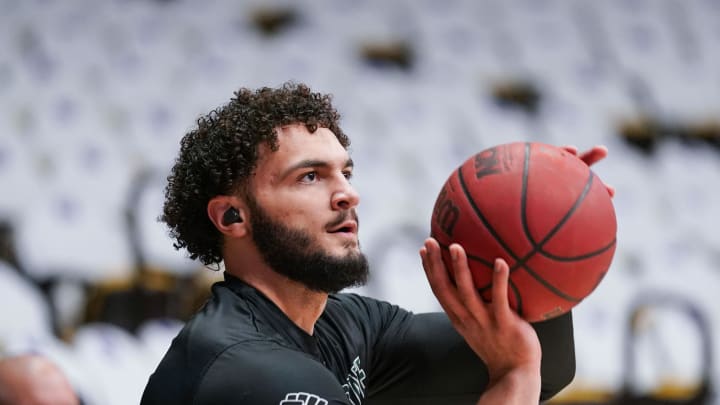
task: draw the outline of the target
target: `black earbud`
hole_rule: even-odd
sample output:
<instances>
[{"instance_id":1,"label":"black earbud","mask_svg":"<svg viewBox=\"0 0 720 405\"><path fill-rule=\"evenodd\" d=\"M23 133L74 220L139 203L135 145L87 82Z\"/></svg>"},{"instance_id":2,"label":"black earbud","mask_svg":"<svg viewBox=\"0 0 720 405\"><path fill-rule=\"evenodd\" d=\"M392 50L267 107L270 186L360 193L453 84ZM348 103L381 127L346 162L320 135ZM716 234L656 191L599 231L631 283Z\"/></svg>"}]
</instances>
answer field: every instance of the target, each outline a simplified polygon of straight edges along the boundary
<instances>
[{"instance_id":1,"label":"black earbud","mask_svg":"<svg viewBox=\"0 0 720 405\"><path fill-rule=\"evenodd\" d=\"M243 220L240 215L239 211L234 207L230 207L224 214L223 217L222 224L226 226L230 225L234 223L238 223L243 222Z\"/></svg>"}]
</instances>

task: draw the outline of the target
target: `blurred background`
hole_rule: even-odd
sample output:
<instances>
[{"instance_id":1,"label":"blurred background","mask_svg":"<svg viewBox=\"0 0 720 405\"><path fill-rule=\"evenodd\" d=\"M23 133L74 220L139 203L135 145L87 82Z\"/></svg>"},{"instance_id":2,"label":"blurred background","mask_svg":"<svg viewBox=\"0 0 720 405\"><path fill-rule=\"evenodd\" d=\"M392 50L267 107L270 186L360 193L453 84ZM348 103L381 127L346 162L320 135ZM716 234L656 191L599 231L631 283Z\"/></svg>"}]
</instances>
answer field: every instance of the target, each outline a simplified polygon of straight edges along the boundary
<instances>
[{"instance_id":1,"label":"blurred background","mask_svg":"<svg viewBox=\"0 0 720 405\"><path fill-rule=\"evenodd\" d=\"M611 155L593 168L601 178L617 188L618 247L610 272L594 293L574 309L577 358L577 378L553 403L637 403L641 396L654 397L654 403L720 404L711 394L720 384L720 151L720 0L304 0L300 1L162 0L0 0L0 351L8 355L31 352L45 354L61 366L86 404L137 404L147 380L185 319L201 305L211 284L223 275L202 267L175 251L163 225L159 223L165 180L183 137L199 116L227 102L238 87L279 86L288 79L308 83L314 90L333 94L352 142L351 151L356 167L354 183L361 194L362 242L374 272L369 284L357 291L421 312L440 309L425 280L417 252L429 230L430 213L437 193L450 172L475 152L500 143L529 140L581 148L607 144Z\"/></svg>"}]
</instances>

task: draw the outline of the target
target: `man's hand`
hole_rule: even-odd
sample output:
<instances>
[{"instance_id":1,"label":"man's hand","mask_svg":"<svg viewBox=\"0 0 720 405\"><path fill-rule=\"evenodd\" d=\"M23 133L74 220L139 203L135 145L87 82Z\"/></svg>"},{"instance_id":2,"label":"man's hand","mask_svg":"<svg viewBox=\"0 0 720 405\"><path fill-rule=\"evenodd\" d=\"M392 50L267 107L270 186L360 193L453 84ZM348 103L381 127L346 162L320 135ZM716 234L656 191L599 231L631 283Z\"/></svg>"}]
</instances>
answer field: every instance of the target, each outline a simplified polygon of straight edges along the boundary
<instances>
[{"instance_id":1,"label":"man's hand","mask_svg":"<svg viewBox=\"0 0 720 405\"><path fill-rule=\"evenodd\" d=\"M451 279L441 257L440 246L434 238L428 238L420 251L423 265L433 292L455 328L487 366L490 378L489 384L479 403L527 404L539 402L541 380L540 373L541 347L537 336L530 324L518 316L510 307L507 294L509 271L507 263L502 259L496 259L492 285L492 301L488 303L484 302L474 286L464 249L458 244L450 245L449 250L452 259L454 284Z\"/></svg>"},{"instance_id":2,"label":"man's hand","mask_svg":"<svg viewBox=\"0 0 720 405\"><path fill-rule=\"evenodd\" d=\"M590 166L607 157L608 153L608 149L604 146L595 146L589 150L579 154L577 147L571 145L567 145L561 147L561 148L575 156ZM605 186L611 198L615 196L615 188L603 182Z\"/></svg>"}]
</instances>

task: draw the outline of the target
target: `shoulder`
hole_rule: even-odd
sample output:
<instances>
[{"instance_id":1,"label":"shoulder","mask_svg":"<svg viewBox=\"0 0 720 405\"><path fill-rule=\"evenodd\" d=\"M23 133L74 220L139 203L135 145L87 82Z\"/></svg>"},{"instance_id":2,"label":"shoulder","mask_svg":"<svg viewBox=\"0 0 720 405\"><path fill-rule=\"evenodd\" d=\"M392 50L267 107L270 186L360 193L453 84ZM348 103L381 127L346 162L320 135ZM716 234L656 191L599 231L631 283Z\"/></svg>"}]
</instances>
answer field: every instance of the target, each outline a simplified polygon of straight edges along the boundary
<instances>
[{"instance_id":1,"label":"shoulder","mask_svg":"<svg viewBox=\"0 0 720 405\"><path fill-rule=\"evenodd\" d=\"M267 339L265 335L259 332L255 325L253 312L245 301L226 288L216 284L213 288L213 295L200 310L186 324L172 344L187 354L191 363L206 363L227 348L242 342Z\"/></svg>"},{"instance_id":2,"label":"shoulder","mask_svg":"<svg viewBox=\"0 0 720 405\"><path fill-rule=\"evenodd\" d=\"M266 341L255 341L234 345L221 352L204 373L196 394L194 403L199 404L235 403L264 404L307 403L305 402L282 402L313 399L317 404L347 404L347 396L334 375L322 364L303 353L285 348Z\"/></svg>"},{"instance_id":3,"label":"shoulder","mask_svg":"<svg viewBox=\"0 0 720 405\"><path fill-rule=\"evenodd\" d=\"M379 328L383 328L391 324L405 322L411 319L414 314L396 305L380 300L352 293L340 293L329 296L328 302L324 316L335 317L349 317L364 325L371 325Z\"/></svg>"},{"instance_id":4,"label":"shoulder","mask_svg":"<svg viewBox=\"0 0 720 405\"><path fill-rule=\"evenodd\" d=\"M143 404L166 403L176 403L189 404L204 374L220 356L231 348L240 344L248 344L251 348L257 341L265 341L267 345L277 345L272 340L258 332L253 323L251 311L247 309L242 300L236 298L227 289L214 286L212 296L199 312L189 320L175 338L155 371L151 376L145 389Z\"/></svg>"},{"instance_id":5,"label":"shoulder","mask_svg":"<svg viewBox=\"0 0 720 405\"><path fill-rule=\"evenodd\" d=\"M394 316L400 314L405 315L410 313L396 305L392 304L388 302L365 296L354 293L340 293L330 295L328 301L327 309L331 311L336 310L349 311L360 316Z\"/></svg>"}]
</instances>

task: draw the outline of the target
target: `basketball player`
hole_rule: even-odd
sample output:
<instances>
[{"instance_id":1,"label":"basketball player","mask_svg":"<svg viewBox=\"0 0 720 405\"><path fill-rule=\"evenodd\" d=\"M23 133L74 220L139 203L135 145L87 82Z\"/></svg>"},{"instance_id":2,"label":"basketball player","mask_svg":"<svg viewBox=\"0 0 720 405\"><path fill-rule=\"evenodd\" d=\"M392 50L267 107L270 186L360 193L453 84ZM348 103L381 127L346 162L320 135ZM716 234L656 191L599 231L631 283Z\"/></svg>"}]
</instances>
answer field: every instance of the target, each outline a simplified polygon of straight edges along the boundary
<instances>
[{"instance_id":1,"label":"basketball player","mask_svg":"<svg viewBox=\"0 0 720 405\"><path fill-rule=\"evenodd\" d=\"M339 116L327 95L315 94L305 85L289 83L278 89L240 90L228 104L199 119L197 127L185 136L167 187L163 218L180 247L208 266L224 262L225 280L213 286L211 298L180 332L146 386L141 404L269 404L273 405L330 404L472 404L529 404L551 397L571 381L575 370L571 314L531 325L512 312L507 301L508 265L502 260L496 260L492 303L484 303L472 286L465 251L458 245L451 246L454 268L445 269L437 242L429 238L420 251L427 277L445 313L413 314L389 303L339 291L347 287L362 285L368 277L368 264L359 247L357 207L360 198L350 182L354 168L347 151L349 140L338 125ZM603 158L607 151L598 147L583 156L588 163ZM456 285L450 281L446 271L454 271Z\"/></svg>"}]
</instances>

